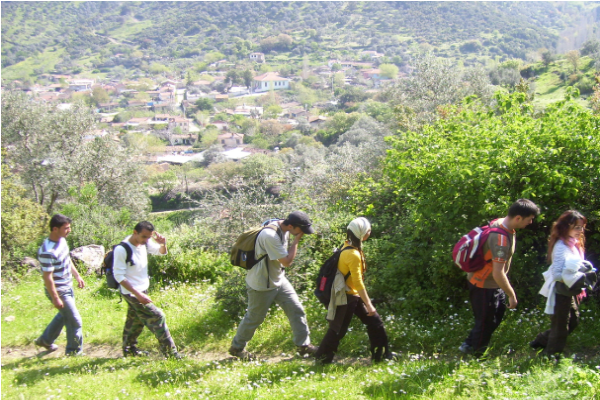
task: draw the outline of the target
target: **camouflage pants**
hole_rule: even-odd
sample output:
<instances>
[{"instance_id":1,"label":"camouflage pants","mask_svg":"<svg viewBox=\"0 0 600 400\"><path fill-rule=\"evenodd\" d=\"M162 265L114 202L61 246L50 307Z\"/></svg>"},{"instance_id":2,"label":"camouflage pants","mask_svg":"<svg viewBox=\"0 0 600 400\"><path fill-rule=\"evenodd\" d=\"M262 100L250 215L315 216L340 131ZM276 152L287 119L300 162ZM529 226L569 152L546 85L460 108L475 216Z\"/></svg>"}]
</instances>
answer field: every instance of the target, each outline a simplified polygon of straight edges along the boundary
<instances>
[{"instance_id":1,"label":"camouflage pants","mask_svg":"<svg viewBox=\"0 0 600 400\"><path fill-rule=\"evenodd\" d=\"M137 340L145 325L155 336L160 344L161 352L166 355L174 354L177 350L166 323L166 317L162 310L156 307L153 303L145 304L140 303L133 295L123 294L121 295L128 305L127 316L123 333L123 346L124 350L137 345Z\"/></svg>"}]
</instances>

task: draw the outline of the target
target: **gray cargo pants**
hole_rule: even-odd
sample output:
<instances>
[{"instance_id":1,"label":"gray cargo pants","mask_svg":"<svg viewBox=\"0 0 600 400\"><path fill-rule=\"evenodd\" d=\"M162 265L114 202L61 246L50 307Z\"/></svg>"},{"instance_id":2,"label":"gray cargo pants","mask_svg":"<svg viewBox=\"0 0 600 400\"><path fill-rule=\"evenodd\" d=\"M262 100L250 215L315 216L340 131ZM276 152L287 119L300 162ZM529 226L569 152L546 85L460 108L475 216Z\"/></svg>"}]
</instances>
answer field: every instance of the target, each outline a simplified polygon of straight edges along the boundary
<instances>
[{"instance_id":1,"label":"gray cargo pants","mask_svg":"<svg viewBox=\"0 0 600 400\"><path fill-rule=\"evenodd\" d=\"M280 306L284 311L289 320L293 335L293 341L296 346L304 346L310 344L309 330L304 310L294 289L286 278L282 276L282 282L280 286L275 289L266 291L257 291L247 286L248 298L248 309L237 330L237 332L232 342L232 346L238 349L244 349L246 345L252 338L257 328L264 320L273 301Z\"/></svg>"}]
</instances>

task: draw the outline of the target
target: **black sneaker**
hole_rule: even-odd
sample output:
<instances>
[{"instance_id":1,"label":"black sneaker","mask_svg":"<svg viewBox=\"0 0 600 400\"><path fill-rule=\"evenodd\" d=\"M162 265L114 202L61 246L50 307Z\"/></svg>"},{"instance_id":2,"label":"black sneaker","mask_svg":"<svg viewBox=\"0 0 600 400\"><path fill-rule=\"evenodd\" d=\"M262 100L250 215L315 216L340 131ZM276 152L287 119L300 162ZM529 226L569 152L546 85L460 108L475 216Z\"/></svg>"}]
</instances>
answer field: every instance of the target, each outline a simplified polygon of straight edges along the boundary
<instances>
[{"instance_id":1,"label":"black sneaker","mask_svg":"<svg viewBox=\"0 0 600 400\"><path fill-rule=\"evenodd\" d=\"M302 357L306 355L313 356L317 351L318 349L319 348L311 344L307 344L309 345L301 346L297 346L297 353Z\"/></svg>"},{"instance_id":2,"label":"black sneaker","mask_svg":"<svg viewBox=\"0 0 600 400\"><path fill-rule=\"evenodd\" d=\"M123 356L126 357L138 357L147 356L150 354L146 351L144 351L139 349L135 346L130 346L123 349Z\"/></svg>"},{"instance_id":3,"label":"black sneaker","mask_svg":"<svg viewBox=\"0 0 600 400\"><path fill-rule=\"evenodd\" d=\"M530 347L535 350L543 349L546 346L544 346L538 342L536 341L538 340L534 340L529 343L529 345Z\"/></svg>"},{"instance_id":4,"label":"black sneaker","mask_svg":"<svg viewBox=\"0 0 600 400\"><path fill-rule=\"evenodd\" d=\"M248 352L243 349L239 349L232 346L229 349L229 354L241 360L246 361L250 361L256 359L256 356L253 354Z\"/></svg>"},{"instance_id":5,"label":"black sneaker","mask_svg":"<svg viewBox=\"0 0 600 400\"><path fill-rule=\"evenodd\" d=\"M474 348L466 343L462 343L459 347L459 349L458 350L465 354L473 354L474 352Z\"/></svg>"}]
</instances>

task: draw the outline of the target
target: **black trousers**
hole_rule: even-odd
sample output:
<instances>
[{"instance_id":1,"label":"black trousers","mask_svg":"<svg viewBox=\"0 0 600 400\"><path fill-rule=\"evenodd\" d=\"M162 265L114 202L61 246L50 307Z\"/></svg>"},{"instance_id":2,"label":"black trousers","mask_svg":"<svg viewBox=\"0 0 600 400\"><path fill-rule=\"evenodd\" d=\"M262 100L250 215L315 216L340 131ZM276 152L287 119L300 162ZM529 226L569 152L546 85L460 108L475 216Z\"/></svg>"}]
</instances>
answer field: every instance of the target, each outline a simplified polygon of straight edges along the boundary
<instances>
[{"instance_id":1,"label":"black trousers","mask_svg":"<svg viewBox=\"0 0 600 400\"><path fill-rule=\"evenodd\" d=\"M545 348L544 353L550 355L558 353L562 353L566 345L568 335L575 330L578 324L579 320L578 301L576 296L566 296L555 293L555 302L554 313L551 317L551 328L537 335L535 342Z\"/></svg>"},{"instance_id":2,"label":"black trousers","mask_svg":"<svg viewBox=\"0 0 600 400\"><path fill-rule=\"evenodd\" d=\"M475 320L475 324L465 341L466 344L472 347L475 355L482 355L487 349L493 333L500 324L506 311L505 298L505 292L501 289L487 289L477 287L469 282L470 300Z\"/></svg>"},{"instance_id":3,"label":"black trousers","mask_svg":"<svg viewBox=\"0 0 600 400\"><path fill-rule=\"evenodd\" d=\"M322 363L330 363L333 361L334 353L337 352L340 341L345 337L352 319L355 314L367 328L367 331L370 342L372 358L375 361L381 361L382 356L388 353L388 338L381 318L377 312L372 316L368 316L368 311L363 301L359 296L347 295L347 299L348 305L337 306L335 317L333 321L329 321L329 328L319 346L318 350L315 354L315 358Z\"/></svg>"}]
</instances>

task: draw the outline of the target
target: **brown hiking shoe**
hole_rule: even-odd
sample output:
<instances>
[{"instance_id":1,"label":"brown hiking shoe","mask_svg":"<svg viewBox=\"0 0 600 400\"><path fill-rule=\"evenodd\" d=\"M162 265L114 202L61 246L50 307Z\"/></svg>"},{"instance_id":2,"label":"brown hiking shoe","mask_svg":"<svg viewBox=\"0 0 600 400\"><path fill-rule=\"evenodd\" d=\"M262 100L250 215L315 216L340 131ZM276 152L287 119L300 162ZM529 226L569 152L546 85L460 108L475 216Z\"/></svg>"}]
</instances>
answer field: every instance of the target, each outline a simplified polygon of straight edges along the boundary
<instances>
[{"instance_id":1,"label":"brown hiking shoe","mask_svg":"<svg viewBox=\"0 0 600 400\"><path fill-rule=\"evenodd\" d=\"M319 348L311 344L307 344L309 345L301 346L297 346L297 352L300 356L304 356L306 355L313 356L317 351L318 349Z\"/></svg>"},{"instance_id":2,"label":"brown hiking shoe","mask_svg":"<svg viewBox=\"0 0 600 400\"><path fill-rule=\"evenodd\" d=\"M250 353L243 349L239 349L232 346L229 349L229 354L241 360L246 361L250 361L256 359L255 355L251 353Z\"/></svg>"}]
</instances>

